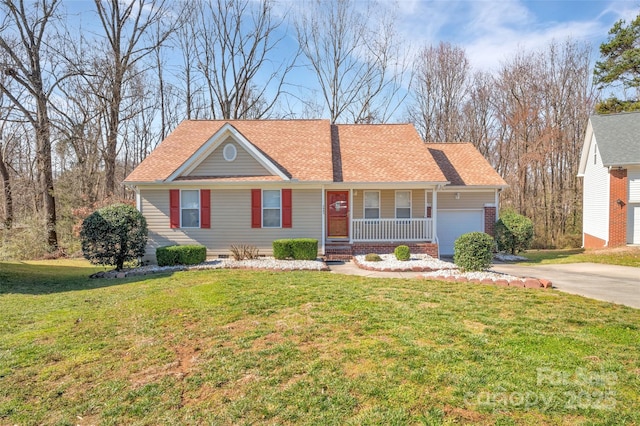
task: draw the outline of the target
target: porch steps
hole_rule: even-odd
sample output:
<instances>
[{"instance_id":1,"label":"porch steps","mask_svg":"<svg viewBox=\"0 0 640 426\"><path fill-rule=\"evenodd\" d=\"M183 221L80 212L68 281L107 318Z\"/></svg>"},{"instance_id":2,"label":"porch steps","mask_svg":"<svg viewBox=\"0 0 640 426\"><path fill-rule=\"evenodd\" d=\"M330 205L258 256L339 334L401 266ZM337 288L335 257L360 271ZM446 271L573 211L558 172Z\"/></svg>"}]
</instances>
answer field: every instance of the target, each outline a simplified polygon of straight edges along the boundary
<instances>
[{"instance_id":1,"label":"porch steps","mask_svg":"<svg viewBox=\"0 0 640 426\"><path fill-rule=\"evenodd\" d=\"M325 257L324 255L326 261L348 261L352 259L353 255L352 246L348 244L335 244L327 243L325 246Z\"/></svg>"}]
</instances>

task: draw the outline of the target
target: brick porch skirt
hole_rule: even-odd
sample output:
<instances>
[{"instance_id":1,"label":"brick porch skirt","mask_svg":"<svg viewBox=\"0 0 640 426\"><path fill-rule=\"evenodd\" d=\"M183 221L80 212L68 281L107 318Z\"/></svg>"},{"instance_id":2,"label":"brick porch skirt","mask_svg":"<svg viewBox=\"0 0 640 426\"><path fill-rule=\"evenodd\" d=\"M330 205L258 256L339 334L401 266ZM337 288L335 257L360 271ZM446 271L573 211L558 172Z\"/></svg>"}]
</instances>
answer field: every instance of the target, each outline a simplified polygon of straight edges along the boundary
<instances>
[{"instance_id":1,"label":"brick porch skirt","mask_svg":"<svg viewBox=\"0 0 640 426\"><path fill-rule=\"evenodd\" d=\"M395 248L400 245L407 245L410 249L411 253L420 254L427 254L433 257L438 257L438 245L435 243L396 242L389 243L382 242L360 242L352 244L346 243L341 244L337 243L327 243L325 247L325 258L328 260L350 260L353 256L371 253L382 254L386 254L393 253Z\"/></svg>"}]
</instances>

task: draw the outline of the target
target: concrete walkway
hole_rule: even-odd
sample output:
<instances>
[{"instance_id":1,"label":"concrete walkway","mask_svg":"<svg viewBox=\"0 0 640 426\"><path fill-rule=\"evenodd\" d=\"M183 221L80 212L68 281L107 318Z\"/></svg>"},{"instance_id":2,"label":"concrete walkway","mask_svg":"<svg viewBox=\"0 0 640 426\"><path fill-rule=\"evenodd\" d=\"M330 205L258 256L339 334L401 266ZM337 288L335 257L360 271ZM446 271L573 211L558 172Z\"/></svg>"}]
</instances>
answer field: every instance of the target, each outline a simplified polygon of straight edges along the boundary
<instances>
[{"instance_id":1,"label":"concrete walkway","mask_svg":"<svg viewBox=\"0 0 640 426\"><path fill-rule=\"evenodd\" d=\"M568 293L580 295L598 300L616 303L640 309L640 268L612 265L589 263L578 263L574 264L535 265L501 264L494 264L491 270L518 276L525 276L548 279L552 282L554 288Z\"/></svg>"}]
</instances>

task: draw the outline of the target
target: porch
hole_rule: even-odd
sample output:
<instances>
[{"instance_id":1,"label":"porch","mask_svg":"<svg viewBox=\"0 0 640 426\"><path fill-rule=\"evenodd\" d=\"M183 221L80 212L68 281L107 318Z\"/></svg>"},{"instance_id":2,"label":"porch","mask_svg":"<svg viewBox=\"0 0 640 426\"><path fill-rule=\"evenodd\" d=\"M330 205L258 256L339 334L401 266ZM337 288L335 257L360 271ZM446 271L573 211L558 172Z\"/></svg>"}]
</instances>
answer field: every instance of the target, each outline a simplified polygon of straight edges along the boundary
<instances>
[{"instance_id":1,"label":"porch","mask_svg":"<svg viewBox=\"0 0 640 426\"><path fill-rule=\"evenodd\" d=\"M351 242L392 242L396 241L413 242L419 242L434 241L433 226L433 219L429 218L409 218L395 219L351 219L351 226L352 231L351 238Z\"/></svg>"},{"instance_id":2,"label":"porch","mask_svg":"<svg viewBox=\"0 0 640 426\"><path fill-rule=\"evenodd\" d=\"M356 242L350 243L346 242L342 243L338 242L327 242L325 246L324 257L328 261L347 261L352 260L353 256L362 255L369 253L384 254L389 254L394 252L395 248L399 245L408 245L412 254L427 254L435 258L439 257L438 244L431 242L420 242L398 241L396 242Z\"/></svg>"}]
</instances>

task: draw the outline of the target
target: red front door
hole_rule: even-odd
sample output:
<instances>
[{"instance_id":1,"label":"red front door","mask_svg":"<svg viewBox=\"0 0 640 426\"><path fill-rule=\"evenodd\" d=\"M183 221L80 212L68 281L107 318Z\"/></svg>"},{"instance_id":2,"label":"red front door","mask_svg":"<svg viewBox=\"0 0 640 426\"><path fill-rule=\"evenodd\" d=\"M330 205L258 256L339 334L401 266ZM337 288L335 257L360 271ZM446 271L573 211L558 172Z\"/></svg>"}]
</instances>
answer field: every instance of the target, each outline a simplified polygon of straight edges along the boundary
<instances>
[{"instance_id":1,"label":"red front door","mask_svg":"<svg viewBox=\"0 0 640 426\"><path fill-rule=\"evenodd\" d=\"M327 222L327 238L349 238L349 191L327 191L327 203L328 207Z\"/></svg>"}]
</instances>

